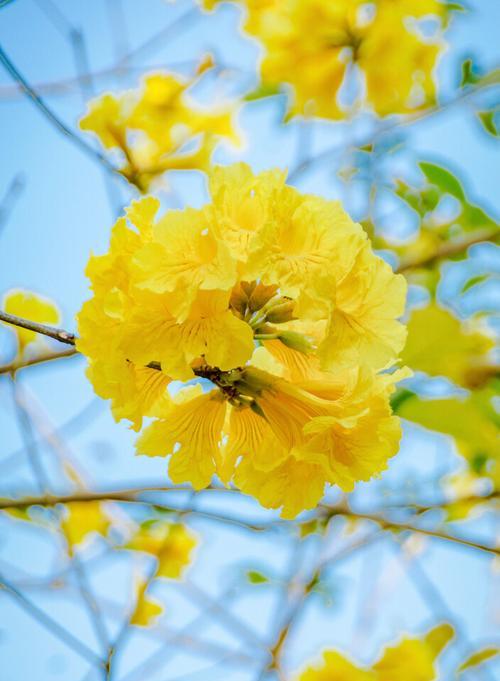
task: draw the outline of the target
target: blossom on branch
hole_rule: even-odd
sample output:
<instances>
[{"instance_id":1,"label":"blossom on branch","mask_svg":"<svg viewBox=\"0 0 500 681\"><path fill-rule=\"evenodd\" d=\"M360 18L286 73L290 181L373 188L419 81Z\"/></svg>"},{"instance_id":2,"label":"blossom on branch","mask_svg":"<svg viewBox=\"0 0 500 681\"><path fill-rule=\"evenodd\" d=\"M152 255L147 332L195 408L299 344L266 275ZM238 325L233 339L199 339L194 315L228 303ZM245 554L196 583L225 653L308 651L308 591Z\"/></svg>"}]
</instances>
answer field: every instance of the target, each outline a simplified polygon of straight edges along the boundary
<instances>
[{"instance_id":1,"label":"blossom on branch","mask_svg":"<svg viewBox=\"0 0 500 681\"><path fill-rule=\"evenodd\" d=\"M144 416L155 419L138 438L137 453L153 456L170 456L169 475L174 483L190 482L197 490L209 485L214 474L259 499L265 507L281 508L285 518L317 505L328 483L350 492L358 480L368 480L386 468L388 459L397 452L400 435L399 419L392 414L388 398L405 371L379 373L393 365L405 341L405 329L397 319L404 311L406 282L373 253L364 231L346 215L339 203L304 194L285 184L285 174L276 170L254 175L246 164L215 168L210 174L211 203L202 208L170 211L157 219L158 201L149 197L133 203L113 229L109 253L90 259L87 269L94 295L80 311L78 348L89 358L88 375L98 395L111 400L114 418L130 420L134 429L141 430ZM183 388L168 389L173 380L187 382Z\"/></svg>"},{"instance_id":2,"label":"blossom on branch","mask_svg":"<svg viewBox=\"0 0 500 681\"><path fill-rule=\"evenodd\" d=\"M154 179L169 170L207 169L213 151L220 140L225 139L235 144L240 142L233 119L235 107L227 105L211 109L199 106L187 92L196 82L197 78L189 79L169 73L151 73L144 77L141 88L116 95L106 93L90 102L87 113L80 121L81 129L95 133L105 149L118 151L120 155L120 172L142 191L147 191Z\"/></svg>"},{"instance_id":3,"label":"blossom on branch","mask_svg":"<svg viewBox=\"0 0 500 681\"><path fill-rule=\"evenodd\" d=\"M436 0L334 0L240 0L246 11L244 29L261 43L264 51L260 66L263 95L287 86L290 96L289 115L303 115L334 119L345 118L346 112L339 101L339 92L346 83L357 85L358 101L370 107L380 116L409 113L433 105L436 94L434 71L438 58L445 46L442 36L449 10L446 5ZM218 4L217 0L203 0L202 5L209 10ZM356 70L362 76L364 87L360 87L355 76Z\"/></svg>"}]
</instances>

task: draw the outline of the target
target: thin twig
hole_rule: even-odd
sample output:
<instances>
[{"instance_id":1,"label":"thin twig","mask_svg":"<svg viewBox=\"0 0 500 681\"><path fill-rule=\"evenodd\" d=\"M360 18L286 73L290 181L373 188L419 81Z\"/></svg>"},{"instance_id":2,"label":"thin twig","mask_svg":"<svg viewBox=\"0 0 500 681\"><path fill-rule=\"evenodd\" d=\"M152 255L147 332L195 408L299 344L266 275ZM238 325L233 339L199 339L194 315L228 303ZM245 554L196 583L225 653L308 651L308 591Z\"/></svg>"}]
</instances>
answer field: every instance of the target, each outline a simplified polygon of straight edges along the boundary
<instances>
[{"instance_id":1,"label":"thin twig","mask_svg":"<svg viewBox=\"0 0 500 681\"><path fill-rule=\"evenodd\" d=\"M88 416L95 411L97 407L101 407L103 403L100 398L94 397L79 411L75 415L71 417L61 425L54 431L53 436L58 437L71 435L75 435L82 430L82 426L88 425ZM19 461L24 449L19 448L6 455L0 462L0 471L4 477L7 471L15 466ZM38 438L37 444L42 441Z\"/></svg>"},{"instance_id":2,"label":"thin twig","mask_svg":"<svg viewBox=\"0 0 500 681\"><path fill-rule=\"evenodd\" d=\"M25 186L25 175L19 172L11 181L0 204L0 234L2 233L9 218L12 210L16 202L24 190Z\"/></svg>"},{"instance_id":3,"label":"thin twig","mask_svg":"<svg viewBox=\"0 0 500 681\"><path fill-rule=\"evenodd\" d=\"M16 599L23 609L33 616L36 620L74 651L86 660L100 666L104 666L104 661L91 649L70 633L68 629L62 626L55 620L26 597L0 573L0 590L3 590Z\"/></svg>"},{"instance_id":4,"label":"thin twig","mask_svg":"<svg viewBox=\"0 0 500 681\"><path fill-rule=\"evenodd\" d=\"M0 310L0 321L16 326L27 329L52 338L58 340L59 342L75 346L76 336L68 331L47 325L28 320L15 315L10 314Z\"/></svg>"},{"instance_id":5,"label":"thin twig","mask_svg":"<svg viewBox=\"0 0 500 681\"><path fill-rule=\"evenodd\" d=\"M122 57L117 64L117 66L122 66L127 62L141 54L155 48L158 45L166 45L179 36L187 28L189 28L193 21L200 17L200 13L197 6L188 10L183 14L177 18L171 23L164 27L137 47L133 49Z\"/></svg>"},{"instance_id":6,"label":"thin twig","mask_svg":"<svg viewBox=\"0 0 500 681\"><path fill-rule=\"evenodd\" d=\"M488 241L492 241L500 237L500 227L496 227L491 229L477 230L467 237L443 244L429 255L404 261L396 268L396 272L401 273L415 268L428 266L440 260L460 254L464 252L471 246L475 244Z\"/></svg>"},{"instance_id":7,"label":"thin twig","mask_svg":"<svg viewBox=\"0 0 500 681\"><path fill-rule=\"evenodd\" d=\"M108 681L114 678L116 674L116 659L131 633L133 615L139 605L146 596L146 593L151 586L157 575L160 565L160 555L168 546L171 540L169 532L165 532L165 536L155 561L154 560L144 582L144 585L140 593L139 599L129 611L114 641L109 647L106 663L107 677ZM191 489L186 506L187 507L190 500L194 500L196 492ZM177 517L172 518L172 522L180 519L183 511L177 511Z\"/></svg>"},{"instance_id":8,"label":"thin twig","mask_svg":"<svg viewBox=\"0 0 500 681\"><path fill-rule=\"evenodd\" d=\"M270 649L272 660L271 664L261 669L256 681L263 681L268 671L274 670L279 674L281 669L281 660L285 646L292 630L296 625L299 616L303 610L305 605L321 578L324 571L338 565L361 549L378 540L381 536L381 530L376 531L356 541L339 551L333 556L327 559L321 558L316 561L311 570L308 578L302 583L300 591L280 627L273 644Z\"/></svg>"},{"instance_id":9,"label":"thin twig","mask_svg":"<svg viewBox=\"0 0 500 681\"><path fill-rule=\"evenodd\" d=\"M73 502L111 501L142 505L169 511L208 519L231 525L254 532L260 532L268 530L275 530L281 527L290 527L291 525L285 521L278 520L266 522L261 522L238 518L206 510L199 510L193 507L169 504L137 498L137 495L149 492L171 492L176 493L193 491L189 488L180 486L164 487L159 486L132 489L115 492L104 492L98 493L86 492L82 493L78 492L70 495L49 495L12 500L6 499L0 499L0 510L19 508L23 509L32 506L50 507L59 504L65 504ZM216 488L206 488L198 493L213 491L230 491Z\"/></svg>"},{"instance_id":10,"label":"thin twig","mask_svg":"<svg viewBox=\"0 0 500 681\"><path fill-rule=\"evenodd\" d=\"M31 419L25 405L20 387L11 376L10 383L14 407L23 443L33 475L35 484L42 495L46 495L50 489L49 482L41 462L38 447L34 435Z\"/></svg>"},{"instance_id":11,"label":"thin twig","mask_svg":"<svg viewBox=\"0 0 500 681\"><path fill-rule=\"evenodd\" d=\"M25 368L47 363L57 360L62 359L81 356L75 348L57 352L47 352L26 360L15 360L7 364L0 365L0 374L11 374Z\"/></svg>"},{"instance_id":12,"label":"thin twig","mask_svg":"<svg viewBox=\"0 0 500 681\"><path fill-rule=\"evenodd\" d=\"M58 117L45 103L39 95L20 72L0 46L0 61L7 71L23 90L36 106L56 129L64 135L83 152L94 160L100 163L109 172L126 180L118 169L113 166L106 156L88 144L65 124Z\"/></svg>"},{"instance_id":13,"label":"thin twig","mask_svg":"<svg viewBox=\"0 0 500 681\"><path fill-rule=\"evenodd\" d=\"M83 73L78 77L71 77L50 81L37 82L31 86L39 95L54 96L61 96L74 93L74 89L78 90L81 84L98 83L111 79L115 80L129 79L131 75L141 76L146 71L165 71L193 70L200 64L198 59L185 60L167 63L156 63L145 66L115 65L106 68ZM18 83L0 85L0 102L18 98L24 95L24 90ZM239 72L236 67L221 67L224 71Z\"/></svg>"},{"instance_id":14,"label":"thin twig","mask_svg":"<svg viewBox=\"0 0 500 681\"><path fill-rule=\"evenodd\" d=\"M13 393L13 397L25 446L37 485L42 493L47 494L50 488L48 479L40 459L39 453L34 435L34 431L32 419L26 403L26 397L18 385L12 378L11 382ZM91 591L84 568L79 558L75 553L72 558L70 564L75 576L82 599L89 613L90 619L95 631L97 641L104 644L105 651L107 651L108 643L108 636L98 604ZM51 507L51 516L56 524L60 524L60 509Z\"/></svg>"},{"instance_id":15,"label":"thin twig","mask_svg":"<svg viewBox=\"0 0 500 681\"><path fill-rule=\"evenodd\" d=\"M377 514L359 513L344 508L339 510L332 509L333 515L341 515L358 520L366 520L374 522L384 529L389 530L407 531L439 539L471 548L495 555L500 555L500 548L493 546L486 546L477 542L445 533L440 531L419 527L408 523L392 521Z\"/></svg>"},{"instance_id":16,"label":"thin twig","mask_svg":"<svg viewBox=\"0 0 500 681\"><path fill-rule=\"evenodd\" d=\"M20 499L0 499L0 509L15 508L24 508L37 505L42 506L49 506L59 503L68 503L72 501L120 501L167 508L173 511L201 515L205 517L237 524L255 530L267 529L276 527L276 521L268 523L255 523L240 519L236 519L208 511L201 511L191 508L182 509L164 505L160 503L136 498L138 494L149 492L177 492L189 490L189 488L172 486L166 487L134 488L130 489L113 491L76 493L71 495L50 495L39 497L27 497ZM500 555L500 548L486 545L437 530L420 527L407 523L392 521L377 514L359 513L342 507L319 507L332 516L336 515L350 517L357 520L366 520L377 523L382 529L412 532L454 543L495 555ZM291 525L285 521L277 521L281 526ZM224 489L216 488L217 492ZM237 491L228 489L226 491Z\"/></svg>"},{"instance_id":17,"label":"thin twig","mask_svg":"<svg viewBox=\"0 0 500 681\"><path fill-rule=\"evenodd\" d=\"M489 88L497 86L499 84L486 77L472 88L464 91L454 98L448 101L404 118L391 121L383 126L377 131L356 142L354 146L358 148L373 144L379 141L381 137L400 128L408 127L423 120L433 117L458 105L474 97L480 92L484 91ZM302 175L313 167L345 151L345 144L337 144L303 161L290 171L288 178L288 182L295 182Z\"/></svg>"},{"instance_id":18,"label":"thin twig","mask_svg":"<svg viewBox=\"0 0 500 681\"><path fill-rule=\"evenodd\" d=\"M164 658L166 653L168 653L168 662L171 662L174 656L180 652L178 649L172 648L175 644L181 643L185 638L190 639L194 630L212 613L213 606L211 606L198 614L177 632L168 638L162 640L162 645L159 649L155 650L145 659L129 671L120 681L135 681L147 678L158 668ZM235 591L235 585L232 585L223 591L215 601L226 603ZM252 662L252 657L238 652L239 656L245 658L244 664L247 665Z\"/></svg>"},{"instance_id":19,"label":"thin twig","mask_svg":"<svg viewBox=\"0 0 500 681\"><path fill-rule=\"evenodd\" d=\"M441 592L434 584L427 574L420 561L416 555L412 556L412 560L405 560L402 554L403 544L400 537L393 537L398 549L397 555L402 564L405 571L414 584L422 599L433 614L438 610L439 618L444 620L452 624L455 634L461 641L463 645L463 656L468 656L474 652L474 648L469 639L460 620L455 615L447 604L445 599ZM479 667L476 672L477 678L481 677L486 681L494 681L484 667Z\"/></svg>"}]
</instances>

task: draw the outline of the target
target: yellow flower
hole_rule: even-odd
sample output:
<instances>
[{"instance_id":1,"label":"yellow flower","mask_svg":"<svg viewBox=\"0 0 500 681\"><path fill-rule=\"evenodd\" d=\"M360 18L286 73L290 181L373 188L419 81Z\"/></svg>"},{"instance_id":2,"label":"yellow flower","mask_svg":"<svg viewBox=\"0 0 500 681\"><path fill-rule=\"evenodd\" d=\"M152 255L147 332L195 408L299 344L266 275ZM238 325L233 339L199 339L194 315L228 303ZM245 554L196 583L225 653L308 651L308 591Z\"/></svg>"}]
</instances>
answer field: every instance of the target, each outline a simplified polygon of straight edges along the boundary
<instances>
[{"instance_id":1,"label":"yellow flower","mask_svg":"<svg viewBox=\"0 0 500 681\"><path fill-rule=\"evenodd\" d=\"M337 281L343 270L353 262L366 237L360 226L352 222L338 202L327 201L317 196L303 195L296 189L285 185L276 196L272 206L273 211L252 246L247 266L247 275L252 279L260 278L263 284L279 286L281 294L297 301L295 313L318 318L328 313Z\"/></svg>"},{"instance_id":2,"label":"yellow flower","mask_svg":"<svg viewBox=\"0 0 500 681\"><path fill-rule=\"evenodd\" d=\"M290 454L284 461L270 471L263 470L254 464L251 458L243 460L236 470L235 477L235 482L242 491L255 497L266 508L276 509L281 507L281 517L285 519L292 519L302 511L314 508L323 496L326 483L324 472L321 466L300 460Z\"/></svg>"},{"instance_id":3,"label":"yellow flower","mask_svg":"<svg viewBox=\"0 0 500 681\"><path fill-rule=\"evenodd\" d=\"M130 619L130 624L135 626L148 627L153 625L162 614L164 610L163 606L156 600L146 594L148 582L142 579L137 581L135 585L135 597L136 607Z\"/></svg>"},{"instance_id":4,"label":"yellow flower","mask_svg":"<svg viewBox=\"0 0 500 681\"><path fill-rule=\"evenodd\" d=\"M72 552L75 545L79 545L87 539L89 535L96 534L105 535L111 523L109 518L105 511L105 505L97 501L90 501L86 502L70 502L65 505L65 515L61 522L61 528L67 540L70 552Z\"/></svg>"},{"instance_id":5,"label":"yellow flower","mask_svg":"<svg viewBox=\"0 0 500 681\"><path fill-rule=\"evenodd\" d=\"M139 527L123 548L130 550L148 553L156 557L158 562L156 576L172 579L181 579L185 571L192 561L193 552L197 544L197 538L187 527L181 524L174 524L173 523L160 522Z\"/></svg>"},{"instance_id":6,"label":"yellow flower","mask_svg":"<svg viewBox=\"0 0 500 681\"><path fill-rule=\"evenodd\" d=\"M9 314L21 317L37 323L52 325L60 323L60 313L58 308L54 302L37 294L27 291L12 289L5 294L3 298L2 305L3 310ZM35 343L43 345L44 341L43 337L33 331L16 326L8 325L8 328L16 333L18 346L18 357L22 356L28 346Z\"/></svg>"},{"instance_id":7,"label":"yellow flower","mask_svg":"<svg viewBox=\"0 0 500 681\"><path fill-rule=\"evenodd\" d=\"M177 297L175 315L179 321L184 321L199 290L222 290L229 291L236 282L236 264L223 241L214 234L203 210L187 209L183 211L170 211L153 227L153 240L145 245L135 254L136 280L139 287L158 293L182 291L184 295Z\"/></svg>"},{"instance_id":8,"label":"yellow flower","mask_svg":"<svg viewBox=\"0 0 500 681\"><path fill-rule=\"evenodd\" d=\"M261 64L261 76L264 86L287 86L290 90L290 115L302 114L337 119L344 117L345 111L339 101L338 94L346 79L356 83L352 66L357 66L365 81L364 94L358 87L358 99L382 116L409 112L429 106L435 102L434 68L444 47L442 36L447 16L446 5L436 0L376 0L372 3L361 0L240 0L246 9L245 29L262 43L264 54ZM428 15L437 20L437 28L434 37L424 36L417 21ZM212 9L217 3L213 0L204 0L205 9Z\"/></svg>"},{"instance_id":9,"label":"yellow flower","mask_svg":"<svg viewBox=\"0 0 500 681\"><path fill-rule=\"evenodd\" d=\"M201 68L194 79L186 79L177 75L165 73L155 73L147 75L139 89L127 91L117 96L105 94L90 103L88 112L80 121L81 129L95 133L106 149L121 150L120 172L141 190L147 190L151 182L158 176L169 170L192 169L207 170L212 152L219 141L223 138L239 144L239 138L235 131L233 120L234 107L225 106L214 109L204 109L191 100L187 91L202 73Z\"/></svg>"},{"instance_id":10,"label":"yellow flower","mask_svg":"<svg viewBox=\"0 0 500 681\"><path fill-rule=\"evenodd\" d=\"M168 473L174 482L191 482L196 489L207 486L216 472L226 483L235 470L235 484L270 508L282 507L282 517L293 517L301 511L317 504L327 483L334 483L351 492L356 480L367 480L385 468L389 457L396 453L400 435L399 420L391 414L388 398L395 378L385 375L377 376L368 371L354 379L350 373L345 373L343 382L335 379L328 385L326 376L320 381L304 381L301 387L260 370L250 367L225 378L227 385L205 394L199 385L182 390L161 418L147 428L137 442L137 452L151 456L171 456ZM220 375L211 379L217 383L224 378Z\"/></svg>"},{"instance_id":11,"label":"yellow flower","mask_svg":"<svg viewBox=\"0 0 500 681\"><path fill-rule=\"evenodd\" d=\"M273 203L273 196L283 188L286 178L286 173L275 169L255 176L247 164L241 163L233 164L231 174L224 167L214 167L209 174L209 186L212 199L212 208L213 214L211 222L219 237L226 244L234 258L239 261L239 275L248 277L245 267L249 248L253 240L257 237L269 218Z\"/></svg>"},{"instance_id":12,"label":"yellow flower","mask_svg":"<svg viewBox=\"0 0 500 681\"><path fill-rule=\"evenodd\" d=\"M210 181L213 202L199 210L170 211L156 221L157 202L147 198L133 204L114 227L108 254L91 258L87 270L94 295L80 311L78 348L89 358L88 375L99 395L110 400L115 419L128 419L137 432L146 416L154 419L137 440L138 454L169 457L169 475L174 483L191 483L197 490L210 484L215 474L227 485L232 481L267 507L280 508L285 518L317 504L327 484L335 484L350 492L356 482L380 474L396 451L400 437L399 420L391 414L389 395L401 374L376 374L378 368L393 365L404 338L404 329L396 318L403 311L405 282L372 253L364 232L346 215L339 204L301 193L284 184L284 174L273 170L256 176L242 163L232 167L215 169ZM203 383L173 389L172 380L191 382L202 379Z\"/></svg>"},{"instance_id":13,"label":"yellow flower","mask_svg":"<svg viewBox=\"0 0 500 681\"><path fill-rule=\"evenodd\" d=\"M229 293L218 292L199 291L190 311L188 318L181 323L177 323L169 308L171 300L170 296L150 295L137 295L137 305L128 320L121 347L122 352L137 365L146 365L153 361L159 361L162 371L172 379L187 380L194 377L192 362L202 356L208 365L215 366L224 371L243 364L250 358L254 349L253 334L250 326L233 315L228 308Z\"/></svg>"},{"instance_id":14,"label":"yellow flower","mask_svg":"<svg viewBox=\"0 0 500 681\"><path fill-rule=\"evenodd\" d=\"M382 656L373 667L376 681L399 681L403 678L407 681L433 681L436 677L436 670L434 665L436 658L443 648L453 636L453 628L447 624L443 624L434 628L422 638L403 638L398 644L386 648Z\"/></svg>"},{"instance_id":15,"label":"yellow flower","mask_svg":"<svg viewBox=\"0 0 500 681\"><path fill-rule=\"evenodd\" d=\"M403 638L398 644L386 648L377 662L371 667L358 665L350 661L340 653L334 650L324 651L321 665L307 668L299 677L297 681L432 681L436 678L435 661L440 652L453 636L453 628L447 624L440 624L423 636L418 638Z\"/></svg>"},{"instance_id":16,"label":"yellow flower","mask_svg":"<svg viewBox=\"0 0 500 681\"><path fill-rule=\"evenodd\" d=\"M324 652L321 665L317 665L309 668L303 672L299 678L299 681L375 681L374 675L370 672L359 668L337 651L330 650Z\"/></svg>"},{"instance_id":17,"label":"yellow flower","mask_svg":"<svg viewBox=\"0 0 500 681\"><path fill-rule=\"evenodd\" d=\"M138 453L150 456L165 456L170 454L169 475L174 483L191 482L195 489L200 489L209 485L214 474L219 456L219 445L226 407L223 395L217 391L202 394L201 386L192 386L182 391L173 400L171 407L165 411L163 418L157 420L147 428L138 440L136 445ZM181 446L174 451L177 444Z\"/></svg>"},{"instance_id":18,"label":"yellow flower","mask_svg":"<svg viewBox=\"0 0 500 681\"><path fill-rule=\"evenodd\" d=\"M407 288L406 281L402 275L394 275L389 265L379 258L374 256L369 246L365 245L358 254L353 265L337 284L336 307L330 319L329 326L326 336L319 348L323 368L332 370L339 366L352 365L362 361L378 369L390 364L402 349L406 338L406 328L397 320L404 312Z\"/></svg>"}]
</instances>

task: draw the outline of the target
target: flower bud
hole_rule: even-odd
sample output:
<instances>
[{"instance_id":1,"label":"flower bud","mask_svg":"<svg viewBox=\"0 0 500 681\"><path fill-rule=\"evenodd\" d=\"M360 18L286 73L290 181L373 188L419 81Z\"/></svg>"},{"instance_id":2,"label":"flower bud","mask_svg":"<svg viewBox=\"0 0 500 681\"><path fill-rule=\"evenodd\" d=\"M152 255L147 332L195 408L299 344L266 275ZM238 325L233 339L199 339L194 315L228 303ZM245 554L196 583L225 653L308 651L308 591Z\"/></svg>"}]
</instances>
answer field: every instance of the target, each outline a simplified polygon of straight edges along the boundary
<instances>
[{"instance_id":1,"label":"flower bud","mask_svg":"<svg viewBox=\"0 0 500 681\"><path fill-rule=\"evenodd\" d=\"M243 291L241 286L235 286L231 293L230 302L230 306L241 318L245 315L248 299L246 293Z\"/></svg>"},{"instance_id":2,"label":"flower bud","mask_svg":"<svg viewBox=\"0 0 500 681\"><path fill-rule=\"evenodd\" d=\"M310 341L310 340L301 334L291 331L281 331L278 337L281 342L288 347L305 354L309 354L314 351L314 347Z\"/></svg>"},{"instance_id":3,"label":"flower bud","mask_svg":"<svg viewBox=\"0 0 500 681\"><path fill-rule=\"evenodd\" d=\"M266 318L268 322L275 323L282 323L290 321L294 318L293 314L294 308L294 302L290 300L286 300L270 308L266 314Z\"/></svg>"},{"instance_id":4,"label":"flower bud","mask_svg":"<svg viewBox=\"0 0 500 681\"><path fill-rule=\"evenodd\" d=\"M247 297L248 298L250 297L256 285L256 281L250 282L242 281L241 283L240 281L240 286L244 293Z\"/></svg>"},{"instance_id":5,"label":"flower bud","mask_svg":"<svg viewBox=\"0 0 500 681\"><path fill-rule=\"evenodd\" d=\"M273 298L277 291L276 285L266 286L262 284L257 284L257 285L252 292L249 298L249 308L253 311L259 310L267 303Z\"/></svg>"}]
</instances>

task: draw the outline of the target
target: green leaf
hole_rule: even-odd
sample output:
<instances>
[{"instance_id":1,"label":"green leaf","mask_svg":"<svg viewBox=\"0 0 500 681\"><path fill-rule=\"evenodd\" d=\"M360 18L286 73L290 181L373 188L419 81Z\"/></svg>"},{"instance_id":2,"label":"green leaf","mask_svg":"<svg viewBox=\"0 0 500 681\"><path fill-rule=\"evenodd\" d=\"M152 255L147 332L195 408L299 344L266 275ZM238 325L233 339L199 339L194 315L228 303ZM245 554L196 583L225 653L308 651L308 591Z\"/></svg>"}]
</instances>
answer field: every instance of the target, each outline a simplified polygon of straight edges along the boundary
<instances>
[{"instance_id":1,"label":"green leaf","mask_svg":"<svg viewBox=\"0 0 500 681\"><path fill-rule=\"evenodd\" d=\"M491 659L500 653L500 648L496 647L489 647L474 653L462 663L458 669L458 673L462 673L470 668L475 667L490 659Z\"/></svg>"},{"instance_id":2,"label":"green leaf","mask_svg":"<svg viewBox=\"0 0 500 681\"><path fill-rule=\"evenodd\" d=\"M462 89L468 85L473 85L479 82L481 79L480 75L477 72L477 70L471 58L467 58L462 64L462 76L460 86Z\"/></svg>"},{"instance_id":3,"label":"green leaf","mask_svg":"<svg viewBox=\"0 0 500 681\"><path fill-rule=\"evenodd\" d=\"M465 203L461 222L465 231L482 227L494 227L498 224L493 220L480 208L472 204Z\"/></svg>"},{"instance_id":4,"label":"green leaf","mask_svg":"<svg viewBox=\"0 0 500 681\"><path fill-rule=\"evenodd\" d=\"M465 293L475 286L485 281L489 278L489 274L478 275L473 277L467 281L461 289L461 293Z\"/></svg>"},{"instance_id":5,"label":"green leaf","mask_svg":"<svg viewBox=\"0 0 500 681\"><path fill-rule=\"evenodd\" d=\"M450 172L441 166L426 162L420 162L419 166L429 182L439 188L444 192L447 193L461 201L465 201L466 197L461 184L457 178Z\"/></svg>"},{"instance_id":6,"label":"green leaf","mask_svg":"<svg viewBox=\"0 0 500 681\"><path fill-rule=\"evenodd\" d=\"M448 435L455 439L458 451L465 458L473 472L490 477L496 487L500 481L500 463L498 459L498 418L491 400L495 393L494 389L486 388L472 392L466 399L455 398L421 399L416 396L404 402L399 410L399 416L434 431Z\"/></svg>"},{"instance_id":7,"label":"green leaf","mask_svg":"<svg viewBox=\"0 0 500 681\"><path fill-rule=\"evenodd\" d=\"M432 376L445 376L458 385L467 387L470 370L483 363L486 356L495 344L492 338L484 333L480 325L462 322L449 311L432 302L424 308L413 310L408 323L408 335L406 344L402 354L402 362L415 370L422 371Z\"/></svg>"},{"instance_id":8,"label":"green leaf","mask_svg":"<svg viewBox=\"0 0 500 681\"><path fill-rule=\"evenodd\" d=\"M249 93L243 97L244 101L253 101L264 98L281 94L280 84L261 83L254 90Z\"/></svg>"},{"instance_id":9,"label":"green leaf","mask_svg":"<svg viewBox=\"0 0 500 681\"><path fill-rule=\"evenodd\" d=\"M394 413L398 413L401 406L405 401L415 396L414 392L401 388L396 390L393 394L390 399L392 409Z\"/></svg>"},{"instance_id":10,"label":"green leaf","mask_svg":"<svg viewBox=\"0 0 500 681\"><path fill-rule=\"evenodd\" d=\"M491 71L485 75L480 79L482 85L496 85L500 83L500 68L496 68Z\"/></svg>"},{"instance_id":11,"label":"green leaf","mask_svg":"<svg viewBox=\"0 0 500 681\"><path fill-rule=\"evenodd\" d=\"M248 581L252 584L260 584L269 582L269 578L260 572L255 570L248 570L246 573L246 577Z\"/></svg>"},{"instance_id":12,"label":"green leaf","mask_svg":"<svg viewBox=\"0 0 500 681\"><path fill-rule=\"evenodd\" d=\"M495 137L500 137L500 132L496 125L495 116L498 111L492 110L488 111L481 111L477 114L480 121L484 129L491 135Z\"/></svg>"}]
</instances>

